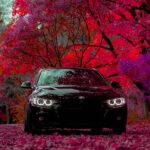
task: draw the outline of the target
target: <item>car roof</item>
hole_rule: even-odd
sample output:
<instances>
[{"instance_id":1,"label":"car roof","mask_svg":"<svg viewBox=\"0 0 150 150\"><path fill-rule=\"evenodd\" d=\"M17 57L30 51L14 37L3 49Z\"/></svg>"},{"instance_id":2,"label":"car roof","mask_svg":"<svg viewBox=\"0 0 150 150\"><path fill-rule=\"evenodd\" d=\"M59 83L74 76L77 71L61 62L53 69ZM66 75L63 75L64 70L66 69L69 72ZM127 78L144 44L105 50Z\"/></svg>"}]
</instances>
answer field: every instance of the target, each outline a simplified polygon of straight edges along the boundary
<instances>
[{"instance_id":1,"label":"car roof","mask_svg":"<svg viewBox=\"0 0 150 150\"><path fill-rule=\"evenodd\" d=\"M61 68L41 68L40 71L45 70L58 69L77 69L90 70L97 70L94 68L90 68L76 67L63 67Z\"/></svg>"}]
</instances>

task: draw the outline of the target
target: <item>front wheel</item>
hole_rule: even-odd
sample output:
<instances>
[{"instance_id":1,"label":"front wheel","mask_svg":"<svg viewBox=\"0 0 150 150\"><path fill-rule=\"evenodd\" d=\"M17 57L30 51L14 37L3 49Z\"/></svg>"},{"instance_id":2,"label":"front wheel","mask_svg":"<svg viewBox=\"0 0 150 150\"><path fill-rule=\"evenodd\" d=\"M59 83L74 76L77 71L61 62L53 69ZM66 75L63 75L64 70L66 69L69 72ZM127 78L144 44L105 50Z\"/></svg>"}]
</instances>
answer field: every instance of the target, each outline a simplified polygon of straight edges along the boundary
<instances>
[{"instance_id":1,"label":"front wheel","mask_svg":"<svg viewBox=\"0 0 150 150\"><path fill-rule=\"evenodd\" d=\"M27 104L25 112L25 116L24 125L24 131L27 133L31 133L32 131L32 122L31 117L32 119L31 114L31 113L30 109L29 104Z\"/></svg>"},{"instance_id":2,"label":"front wheel","mask_svg":"<svg viewBox=\"0 0 150 150\"><path fill-rule=\"evenodd\" d=\"M123 134L121 133L126 132L126 125L121 122L116 122L116 123L113 128L113 133L118 134Z\"/></svg>"},{"instance_id":3,"label":"front wheel","mask_svg":"<svg viewBox=\"0 0 150 150\"><path fill-rule=\"evenodd\" d=\"M94 134L100 134L102 132L102 128L101 127L99 128L91 128L91 133Z\"/></svg>"}]
</instances>

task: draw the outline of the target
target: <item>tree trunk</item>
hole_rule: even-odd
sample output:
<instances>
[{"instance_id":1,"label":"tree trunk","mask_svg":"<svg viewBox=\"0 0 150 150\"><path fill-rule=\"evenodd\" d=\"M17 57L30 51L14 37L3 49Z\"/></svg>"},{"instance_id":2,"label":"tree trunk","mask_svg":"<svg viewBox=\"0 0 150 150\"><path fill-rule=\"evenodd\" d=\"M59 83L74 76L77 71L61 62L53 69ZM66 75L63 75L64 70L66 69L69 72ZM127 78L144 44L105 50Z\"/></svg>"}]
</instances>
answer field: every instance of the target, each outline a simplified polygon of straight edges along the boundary
<instances>
[{"instance_id":1,"label":"tree trunk","mask_svg":"<svg viewBox=\"0 0 150 150\"><path fill-rule=\"evenodd\" d=\"M10 114L9 108L10 106L10 102L6 103L6 110L7 122L5 123L9 124L10 122L11 117Z\"/></svg>"}]
</instances>

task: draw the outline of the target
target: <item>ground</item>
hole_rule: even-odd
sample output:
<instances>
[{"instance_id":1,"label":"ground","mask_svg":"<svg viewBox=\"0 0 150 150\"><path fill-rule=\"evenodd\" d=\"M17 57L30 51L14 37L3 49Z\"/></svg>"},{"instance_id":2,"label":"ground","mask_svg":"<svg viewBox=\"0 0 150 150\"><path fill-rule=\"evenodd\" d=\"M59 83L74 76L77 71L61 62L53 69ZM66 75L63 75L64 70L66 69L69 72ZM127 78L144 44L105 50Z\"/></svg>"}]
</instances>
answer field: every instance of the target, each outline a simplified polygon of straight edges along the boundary
<instances>
[{"instance_id":1,"label":"ground","mask_svg":"<svg viewBox=\"0 0 150 150\"><path fill-rule=\"evenodd\" d=\"M99 134L93 134L88 130L68 130L70 129L62 130L58 129L46 131L41 131L43 132L39 135L33 135L24 133L22 124L20 124L0 125L0 150L117 150L149 150L150 148L150 121L145 120L139 121L133 122L127 125L127 132L120 135L117 135L113 134L111 130L105 129Z\"/></svg>"}]
</instances>

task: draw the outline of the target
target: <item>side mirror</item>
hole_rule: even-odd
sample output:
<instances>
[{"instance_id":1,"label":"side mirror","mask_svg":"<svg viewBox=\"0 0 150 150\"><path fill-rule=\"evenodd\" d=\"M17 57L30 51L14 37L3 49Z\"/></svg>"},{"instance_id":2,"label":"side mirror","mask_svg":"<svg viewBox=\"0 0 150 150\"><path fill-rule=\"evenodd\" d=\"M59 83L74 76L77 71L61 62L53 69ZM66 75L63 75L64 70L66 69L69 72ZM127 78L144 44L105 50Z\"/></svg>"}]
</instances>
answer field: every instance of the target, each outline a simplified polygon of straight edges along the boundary
<instances>
[{"instance_id":1,"label":"side mirror","mask_svg":"<svg viewBox=\"0 0 150 150\"><path fill-rule=\"evenodd\" d=\"M29 88L27 89L31 88L31 82L30 81L26 81L21 84L21 88Z\"/></svg>"},{"instance_id":2,"label":"side mirror","mask_svg":"<svg viewBox=\"0 0 150 150\"><path fill-rule=\"evenodd\" d=\"M111 84L112 87L115 88L121 88L121 84L120 86L119 82L113 81Z\"/></svg>"}]
</instances>

